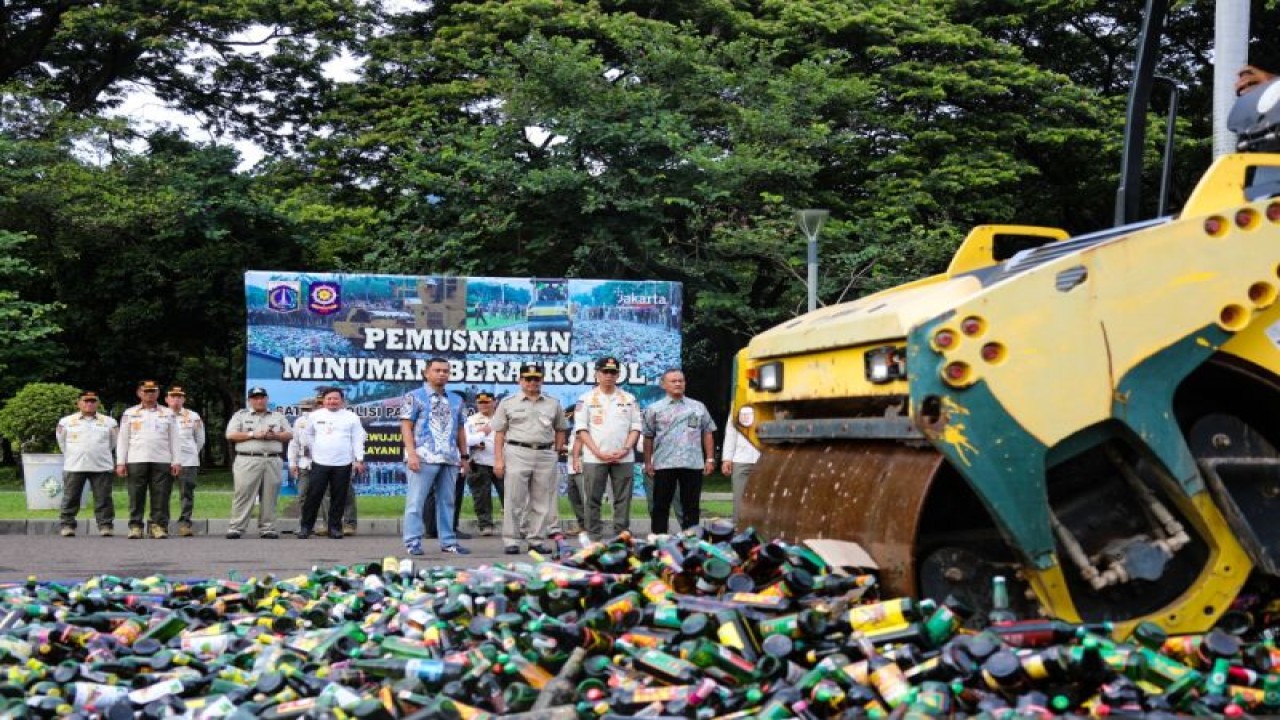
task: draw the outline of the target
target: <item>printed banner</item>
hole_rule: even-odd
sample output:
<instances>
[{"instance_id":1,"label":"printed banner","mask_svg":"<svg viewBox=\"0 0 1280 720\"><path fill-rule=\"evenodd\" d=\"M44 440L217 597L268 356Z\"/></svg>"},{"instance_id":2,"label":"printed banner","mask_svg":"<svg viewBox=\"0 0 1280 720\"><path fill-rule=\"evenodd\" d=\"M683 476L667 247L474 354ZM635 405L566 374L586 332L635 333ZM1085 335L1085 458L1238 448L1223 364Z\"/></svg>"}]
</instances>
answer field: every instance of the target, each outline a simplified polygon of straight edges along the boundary
<instances>
[{"instance_id":1,"label":"printed banner","mask_svg":"<svg viewBox=\"0 0 1280 720\"><path fill-rule=\"evenodd\" d=\"M350 409L363 417L369 437L366 449L367 473L354 484L361 495L404 494L404 469L398 416L404 394L422 385L422 369L430 357L445 357L451 364L450 391L460 395L472 413L476 393L487 390L500 398L518 391L518 366L529 361L544 365L543 392L557 397L568 411L583 392L594 385L594 362L602 356L615 356L623 366L619 382L645 406L664 395L657 385L663 370L680 365L682 290L680 283L653 281L330 274L254 271L245 275L247 310L247 387L262 386L269 391L271 404L296 419L299 402L326 387L342 387ZM284 493L297 492L290 482Z\"/></svg>"}]
</instances>

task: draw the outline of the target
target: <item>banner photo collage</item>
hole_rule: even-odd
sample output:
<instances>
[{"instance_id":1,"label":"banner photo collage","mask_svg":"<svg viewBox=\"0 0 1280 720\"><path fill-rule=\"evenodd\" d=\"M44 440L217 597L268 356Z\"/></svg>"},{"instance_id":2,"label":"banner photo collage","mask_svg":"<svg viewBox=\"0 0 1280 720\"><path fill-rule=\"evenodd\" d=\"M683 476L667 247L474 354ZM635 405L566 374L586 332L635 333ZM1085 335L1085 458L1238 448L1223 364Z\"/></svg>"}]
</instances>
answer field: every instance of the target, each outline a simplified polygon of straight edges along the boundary
<instances>
[{"instance_id":1,"label":"banner photo collage","mask_svg":"<svg viewBox=\"0 0 1280 720\"><path fill-rule=\"evenodd\" d=\"M359 495L400 495L406 490L398 414L405 394L422 386L422 369L430 357L445 357L451 364L450 392L458 394L472 413L476 394L485 390L500 398L519 391L518 367L534 361L544 366L544 390L571 411L578 397L595 383L594 363L602 356L615 356L623 366L619 384L646 406L664 395L658 384L663 370L680 365L682 292L680 283L552 278L516 278L329 274L253 271L245 274L247 313L247 387L262 386L270 392L270 404L295 420L302 400L329 386L343 389L350 409L362 417L367 433L366 472L354 485ZM297 492L289 481L284 494Z\"/></svg>"}]
</instances>

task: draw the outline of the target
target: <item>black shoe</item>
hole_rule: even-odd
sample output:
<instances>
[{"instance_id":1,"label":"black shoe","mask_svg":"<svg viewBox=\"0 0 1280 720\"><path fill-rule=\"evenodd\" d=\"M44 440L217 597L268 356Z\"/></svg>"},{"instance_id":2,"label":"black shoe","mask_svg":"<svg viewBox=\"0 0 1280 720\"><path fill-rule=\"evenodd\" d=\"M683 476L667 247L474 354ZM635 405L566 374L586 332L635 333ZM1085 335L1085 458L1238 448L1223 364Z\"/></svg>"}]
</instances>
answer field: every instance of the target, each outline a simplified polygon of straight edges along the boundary
<instances>
[{"instance_id":1,"label":"black shoe","mask_svg":"<svg viewBox=\"0 0 1280 720\"><path fill-rule=\"evenodd\" d=\"M231 530L226 533L225 536L226 539L241 539L241 533L237 531Z\"/></svg>"},{"instance_id":2,"label":"black shoe","mask_svg":"<svg viewBox=\"0 0 1280 720\"><path fill-rule=\"evenodd\" d=\"M472 539L474 537L470 534L465 532L459 531L455 531L455 536L457 539L466 540Z\"/></svg>"},{"instance_id":3,"label":"black shoe","mask_svg":"<svg viewBox=\"0 0 1280 720\"><path fill-rule=\"evenodd\" d=\"M519 554L520 550L518 546L513 545L509 545L504 547L504 553L508 555L515 555Z\"/></svg>"},{"instance_id":4,"label":"black shoe","mask_svg":"<svg viewBox=\"0 0 1280 720\"><path fill-rule=\"evenodd\" d=\"M309 530L300 529L296 534L296 539L308 539L311 535L311 531Z\"/></svg>"},{"instance_id":5,"label":"black shoe","mask_svg":"<svg viewBox=\"0 0 1280 720\"><path fill-rule=\"evenodd\" d=\"M277 532L272 530L267 531L263 531L261 534L261 539L278 539L279 536Z\"/></svg>"},{"instance_id":6,"label":"black shoe","mask_svg":"<svg viewBox=\"0 0 1280 720\"><path fill-rule=\"evenodd\" d=\"M549 552L549 549L545 546L541 544L530 544L528 549L532 552L536 552L541 554L545 554Z\"/></svg>"},{"instance_id":7,"label":"black shoe","mask_svg":"<svg viewBox=\"0 0 1280 720\"><path fill-rule=\"evenodd\" d=\"M328 537L332 539L343 539L344 535L342 531L338 530L332 530L328 532Z\"/></svg>"}]
</instances>

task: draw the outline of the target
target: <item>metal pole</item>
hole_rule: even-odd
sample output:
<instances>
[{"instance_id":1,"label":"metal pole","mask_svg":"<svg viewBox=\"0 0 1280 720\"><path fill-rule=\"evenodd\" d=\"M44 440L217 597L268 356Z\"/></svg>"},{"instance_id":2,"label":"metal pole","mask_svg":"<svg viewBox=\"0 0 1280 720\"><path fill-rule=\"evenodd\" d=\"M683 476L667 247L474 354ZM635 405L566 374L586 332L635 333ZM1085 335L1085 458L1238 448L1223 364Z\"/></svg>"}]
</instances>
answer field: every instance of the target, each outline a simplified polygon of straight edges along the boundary
<instances>
[{"instance_id":1,"label":"metal pole","mask_svg":"<svg viewBox=\"0 0 1280 720\"><path fill-rule=\"evenodd\" d=\"M1164 217L1167 213L1168 202L1172 181L1174 144L1176 139L1176 122L1180 91L1175 81L1170 78L1156 77L1156 82L1160 85L1167 85L1169 92L1168 107L1166 121L1166 134L1164 148L1163 163L1158 200L1158 205L1156 217Z\"/></svg>"},{"instance_id":2,"label":"metal pole","mask_svg":"<svg viewBox=\"0 0 1280 720\"><path fill-rule=\"evenodd\" d=\"M807 253L807 271L808 311L812 312L816 309L817 303L818 268L818 236L829 215L829 211L824 209L797 210L794 214L795 221L808 240Z\"/></svg>"},{"instance_id":3,"label":"metal pole","mask_svg":"<svg viewBox=\"0 0 1280 720\"><path fill-rule=\"evenodd\" d=\"M1142 173L1142 162L1146 128L1146 113L1148 108L1154 70L1159 52L1159 44L1170 0L1147 0L1138 41L1138 47L1128 101L1119 185L1116 193L1115 226L1133 223L1138 219L1140 210L1139 195Z\"/></svg>"},{"instance_id":4,"label":"metal pole","mask_svg":"<svg viewBox=\"0 0 1280 720\"><path fill-rule=\"evenodd\" d=\"M1220 0L1216 3L1215 24L1213 110L1213 158L1236 151L1236 135L1226 128L1227 118L1235 101L1234 84L1237 70L1247 62L1247 56L1250 21L1250 2L1246 0Z\"/></svg>"}]
</instances>

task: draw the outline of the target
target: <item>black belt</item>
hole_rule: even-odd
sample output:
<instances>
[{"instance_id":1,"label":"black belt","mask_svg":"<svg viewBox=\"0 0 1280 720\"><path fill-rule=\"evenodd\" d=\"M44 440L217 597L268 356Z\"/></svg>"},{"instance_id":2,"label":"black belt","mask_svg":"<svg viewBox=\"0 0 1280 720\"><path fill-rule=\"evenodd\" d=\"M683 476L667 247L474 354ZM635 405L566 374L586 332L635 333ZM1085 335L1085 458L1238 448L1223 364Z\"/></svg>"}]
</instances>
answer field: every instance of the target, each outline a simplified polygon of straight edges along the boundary
<instances>
[{"instance_id":1,"label":"black belt","mask_svg":"<svg viewBox=\"0 0 1280 720\"><path fill-rule=\"evenodd\" d=\"M547 450L553 447L552 443L539 444L537 443L528 443L507 439L506 443L511 445L536 450Z\"/></svg>"},{"instance_id":2,"label":"black belt","mask_svg":"<svg viewBox=\"0 0 1280 720\"><path fill-rule=\"evenodd\" d=\"M235 453L242 456L263 457L274 457L278 458L282 454L278 452L272 453L239 452Z\"/></svg>"}]
</instances>

